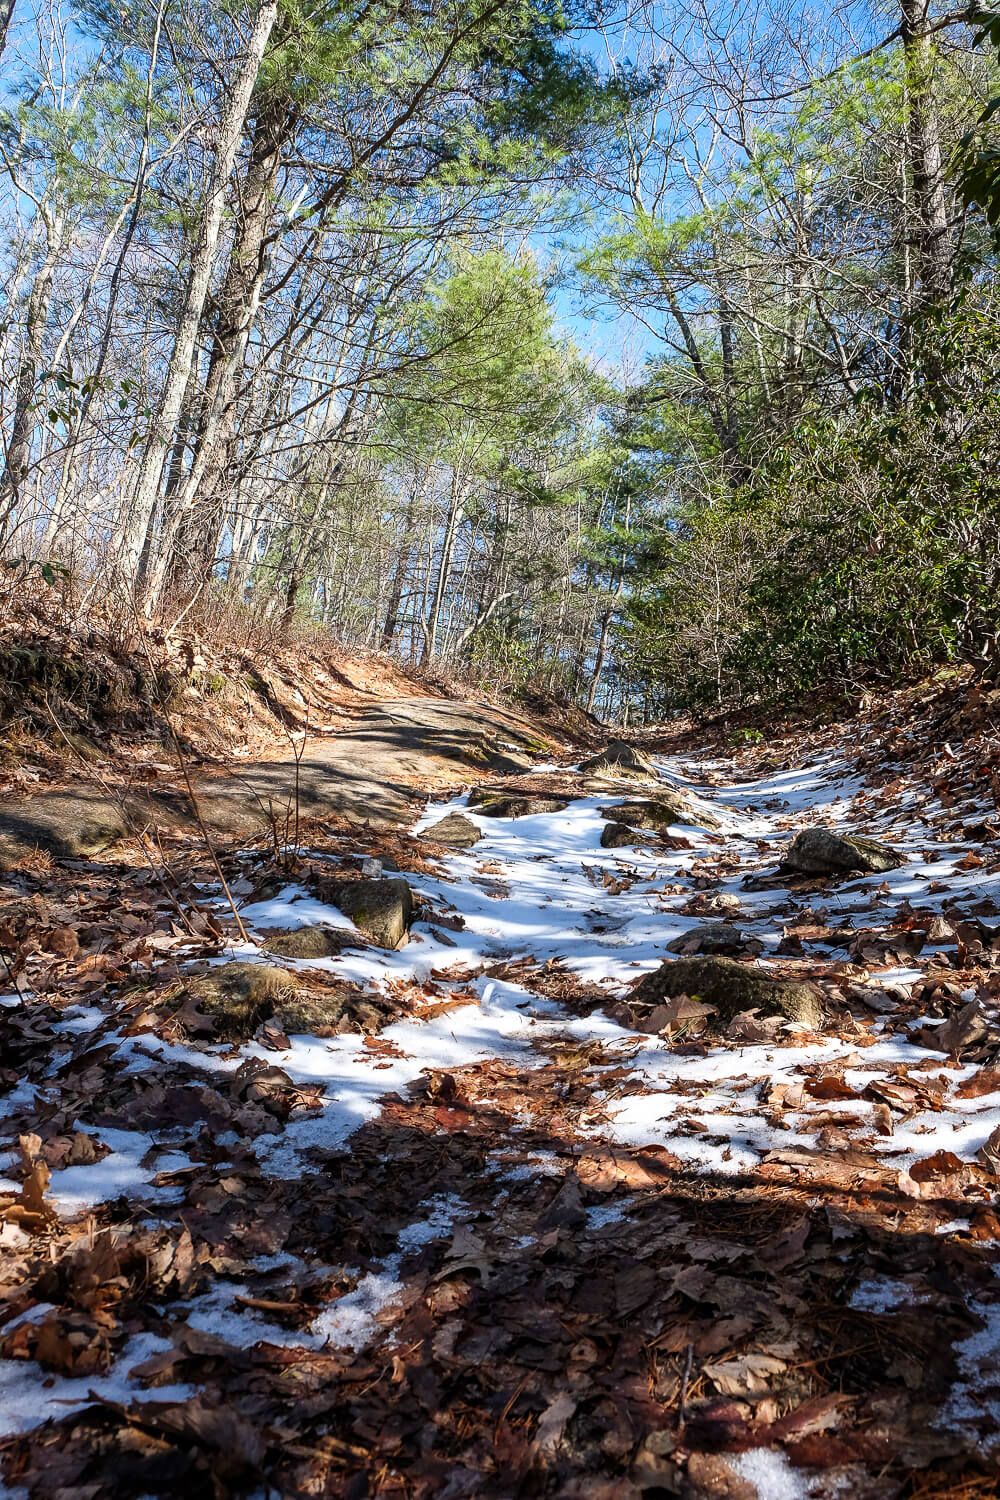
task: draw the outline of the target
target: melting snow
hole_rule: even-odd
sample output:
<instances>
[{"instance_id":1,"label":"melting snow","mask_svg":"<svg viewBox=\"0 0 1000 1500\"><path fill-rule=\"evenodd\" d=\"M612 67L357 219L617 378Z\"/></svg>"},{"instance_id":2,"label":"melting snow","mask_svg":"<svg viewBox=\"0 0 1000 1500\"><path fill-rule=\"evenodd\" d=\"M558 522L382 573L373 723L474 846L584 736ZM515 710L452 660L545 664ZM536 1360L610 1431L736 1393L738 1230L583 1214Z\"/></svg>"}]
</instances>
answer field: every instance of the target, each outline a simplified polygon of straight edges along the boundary
<instances>
[{"instance_id":1,"label":"melting snow","mask_svg":"<svg viewBox=\"0 0 1000 1500\"><path fill-rule=\"evenodd\" d=\"M810 1493L810 1489L801 1471L794 1469L786 1456L778 1450L762 1449L752 1449L735 1456L727 1456L726 1463L739 1477L753 1484L756 1488L759 1500L806 1500Z\"/></svg>"},{"instance_id":2,"label":"melting snow","mask_svg":"<svg viewBox=\"0 0 1000 1500\"><path fill-rule=\"evenodd\" d=\"M153 1179L157 1173L191 1167L190 1159L181 1153L158 1150L153 1138L146 1134L101 1126L94 1138L111 1148L110 1153L93 1164L68 1167L52 1173L49 1197L57 1211L66 1215L73 1215L122 1195L129 1197L152 1197L162 1202L183 1196L180 1189L154 1186ZM142 1160L152 1153L154 1165L144 1166Z\"/></svg>"},{"instance_id":3,"label":"melting snow","mask_svg":"<svg viewBox=\"0 0 1000 1500\"><path fill-rule=\"evenodd\" d=\"M376 1268L362 1276L353 1290L329 1304L306 1329L288 1329L235 1302L242 1289L237 1282L218 1281L211 1291L195 1299L188 1308L185 1320L192 1326L215 1335L240 1348L250 1348L260 1342L317 1349L330 1345L350 1350L359 1350L372 1338L378 1327L378 1315L395 1304L405 1290L400 1276L403 1260L431 1242L449 1237L466 1206L456 1195L437 1195L420 1205L424 1216L402 1229L397 1238L397 1249ZM276 1264L286 1264L292 1257L278 1257Z\"/></svg>"},{"instance_id":4,"label":"melting snow","mask_svg":"<svg viewBox=\"0 0 1000 1500\"><path fill-rule=\"evenodd\" d=\"M938 1418L938 1425L946 1430L950 1426L975 1427L982 1423L992 1430L1000 1420L1000 1302L990 1303L975 1301L969 1304L969 1311L983 1321L983 1327L955 1346L960 1376ZM995 1432L988 1431L985 1437L989 1447L996 1447L1000 1441Z\"/></svg>"},{"instance_id":5,"label":"melting snow","mask_svg":"<svg viewBox=\"0 0 1000 1500\"><path fill-rule=\"evenodd\" d=\"M441 938L430 921L415 924L412 942L397 952L361 948L309 963L364 985L411 982L454 970L459 976L500 958L528 955L540 963L553 959L612 996L663 960L672 941L705 921L677 910L692 893L686 878L697 859L718 851L720 835L698 827L677 828L691 848L673 850L649 843L618 851L601 849L602 814L634 789L579 798L560 811L518 818L486 818L462 798L429 804L416 830L460 809L484 835L473 850L448 856L441 876L410 876L414 888L431 906L459 913L465 925ZM402 1020L382 1033L399 1051L390 1058L370 1056L350 1037L297 1036L279 1057L251 1044L239 1056L169 1044L148 1035L122 1040L119 1052L129 1068L148 1069L160 1059L184 1061L208 1071L233 1071L246 1056L278 1061L295 1082L323 1089L323 1114L297 1120L261 1147L262 1166L276 1176L294 1176L309 1149L335 1147L379 1113L384 1095L406 1088L426 1069L449 1069L496 1057L538 1066L549 1036L634 1047L635 1037L600 1014L572 1019L522 986L485 979L469 985L470 1003L431 1020ZM702 1058L676 1056L665 1041L646 1037L630 1068L647 1091L608 1102L602 1134L625 1145L662 1145L701 1170L737 1173L752 1168L769 1149L814 1143L807 1109L770 1125L760 1111L762 1087L801 1081L802 1069L850 1055L847 1042L714 1049ZM835 755L807 764L745 784L699 785L676 760L660 763L665 783L695 790L722 812L727 850L737 864L716 889L740 897L740 926L773 948L782 936L771 915L783 892L743 888L742 877L761 867L761 842L775 863L796 815L847 826L864 783ZM971 1159L1000 1121L1000 1100L990 1097L912 1116L889 1137L872 1136L869 1145L906 1165L937 1148ZM931 842L916 832L895 839L913 858L886 876L863 877L824 898L832 909L877 897L881 904L909 899L939 910L942 898L927 887L946 875L950 897L960 892L957 850L944 844L930 861ZM60 1173L65 1204L94 1202L131 1186L151 1192L136 1141L96 1167ZM318 923L351 929L345 915L290 884L275 897L242 908L250 929ZM899 1064L925 1063L937 1055L898 1036L878 1040L844 1076L860 1090ZM898 968L879 972L879 983L907 985L922 971ZM626 890L608 890L602 882L625 869L633 880ZM863 904L846 913L863 926L874 909ZM969 875L978 895L999 878ZM721 762L700 768L709 781L720 781ZM257 949L236 946L229 956L256 957ZM871 1113L870 1103L859 1100L854 1112ZM681 1123L693 1115L699 1123L694 1130Z\"/></svg>"},{"instance_id":6,"label":"melting snow","mask_svg":"<svg viewBox=\"0 0 1000 1500\"><path fill-rule=\"evenodd\" d=\"M54 1383L51 1374L36 1365L22 1361L0 1360L0 1433L7 1434L28 1430L51 1418L62 1417L72 1410L87 1405L92 1394L127 1404L136 1400L184 1401L195 1393L188 1385L160 1386L146 1390L130 1384L131 1370L156 1354L167 1351L171 1346L167 1340L145 1333L131 1338L106 1376L91 1374L80 1378L62 1377Z\"/></svg>"}]
</instances>

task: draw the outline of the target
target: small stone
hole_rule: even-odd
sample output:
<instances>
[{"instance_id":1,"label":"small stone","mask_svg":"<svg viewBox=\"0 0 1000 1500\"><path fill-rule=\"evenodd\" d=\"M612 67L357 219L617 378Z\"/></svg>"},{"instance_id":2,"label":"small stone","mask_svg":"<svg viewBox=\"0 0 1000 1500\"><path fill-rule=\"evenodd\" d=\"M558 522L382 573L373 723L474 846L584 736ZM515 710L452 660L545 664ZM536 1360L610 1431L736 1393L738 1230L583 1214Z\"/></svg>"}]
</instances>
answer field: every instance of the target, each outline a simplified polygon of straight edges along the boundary
<instances>
[{"instance_id":1,"label":"small stone","mask_svg":"<svg viewBox=\"0 0 1000 1500\"><path fill-rule=\"evenodd\" d=\"M684 913L689 915L731 917L740 915L743 909L739 897L732 893L721 892L703 893L699 892L686 903L682 909Z\"/></svg>"},{"instance_id":2,"label":"small stone","mask_svg":"<svg viewBox=\"0 0 1000 1500\"><path fill-rule=\"evenodd\" d=\"M483 838L482 832L473 821L459 812L452 812L431 826L423 829L419 837L438 842L454 848L471 848Z\"/></svg>"}]
</instances>

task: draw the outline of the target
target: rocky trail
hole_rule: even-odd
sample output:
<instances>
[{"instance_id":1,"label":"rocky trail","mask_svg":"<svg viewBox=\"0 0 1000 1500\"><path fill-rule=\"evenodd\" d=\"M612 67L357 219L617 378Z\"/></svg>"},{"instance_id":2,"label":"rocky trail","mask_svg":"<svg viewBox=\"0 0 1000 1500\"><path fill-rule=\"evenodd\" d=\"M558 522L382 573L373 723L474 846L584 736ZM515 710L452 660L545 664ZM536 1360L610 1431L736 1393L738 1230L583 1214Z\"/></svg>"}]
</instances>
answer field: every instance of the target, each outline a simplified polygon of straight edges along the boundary
<instances>
[{"instance_id":1,"label":"rocky trail","mask_svg":"<svg viewBox=\"0 0 1000 1500\"><path fill-rule=\"evenodd\" d=\"M1000 1470L1000 915L1000 835L992 777L969 761L930 784L891 752L830 736L803 741L797 758L761 755L752 779L725 758L642 755L624 746L577 766L545 765L426 802L402 831L320 817L277 853L260 837L222 856L238 924L211 865L194 850L169 866L78 858L65 888L47 867L14 873L0 921L0 950L9 980L0 1015L0 1493L35 1497L250 1496L620 1497L717 1496L733 1500L996 1495Z\"/></svg>"},{"instance_id":2,"label":"rocky trail","mask_svg":"<svg viewBox=\"0 0 1000 1500\"><path fill-rule=\"evenodd\" d=\"M352 723L325 724L288 716L288 741L272 747L269 756L253 755L226 769L191 766L190 781L204 825L216 836L252 835L276 827L283 832L293 814L302 818L346 817L381 827L395 827L412 820L419 806L413 787L455 786L475 768L499 771L525 769L544 742L525 719L486 703L466 703L427 696L396 697L390 702L369 702L356 691L351 694ZM68 785L18 791L0 803L0 867L27 857L39 847L65 859L100 853L114 842L152 830L165 836L197 830L188 789L176 766L163 762L164 747L157 744L158 758L132 761L122 774L111 758L94 772L94 746L87 745L88 754Z\"/></svg>"}]
</instances>

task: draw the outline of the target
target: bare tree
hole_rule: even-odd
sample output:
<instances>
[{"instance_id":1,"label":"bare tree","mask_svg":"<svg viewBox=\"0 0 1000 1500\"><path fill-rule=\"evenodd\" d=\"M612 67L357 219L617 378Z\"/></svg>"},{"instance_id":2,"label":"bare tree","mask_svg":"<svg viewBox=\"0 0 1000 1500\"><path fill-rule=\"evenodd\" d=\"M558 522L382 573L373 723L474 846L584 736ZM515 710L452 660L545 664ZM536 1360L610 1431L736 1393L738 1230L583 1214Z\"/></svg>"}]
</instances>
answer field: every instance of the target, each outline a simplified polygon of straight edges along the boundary
<instances>
[{"instance_id":1,"label":"bare tree","mask_svg":"<svg viewBox=\"0 0 1000 1500\"><path fill-rule=\"evenodd\" d=\"M137 579L140 590L145 592L153 559L153 522L167 456L180 414L216 257L227 192L263 56L278 13L278 0L262 0L249 38L228 88L224 109L220 119L212 168L192 251L190 267L163 390L150 429L125 530L126 550L139 552Z\"/></svg>"}]
</instances>

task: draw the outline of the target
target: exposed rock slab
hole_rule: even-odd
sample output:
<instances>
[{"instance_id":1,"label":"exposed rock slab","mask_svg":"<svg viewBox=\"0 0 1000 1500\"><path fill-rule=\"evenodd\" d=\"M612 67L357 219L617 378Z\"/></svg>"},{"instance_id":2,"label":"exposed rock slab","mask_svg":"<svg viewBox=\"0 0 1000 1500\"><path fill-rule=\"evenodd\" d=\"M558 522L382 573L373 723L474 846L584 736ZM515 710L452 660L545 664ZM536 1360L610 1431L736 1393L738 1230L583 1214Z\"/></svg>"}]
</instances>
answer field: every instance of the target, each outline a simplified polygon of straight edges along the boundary
<instances>
[{"instance_id":1,"label":"exposed rock slab","mask_svg":"<svg viewBox=\"0 0 1000 1500\"><path fill-rule=\"evenodd\" d=\"M61 857L72 858L86 857L99 852L127 834L127 823L120 809L108 798L99 794L72 794L47 793L26 801L4 806L0 823L0 868L6 868L35 849L41 849Z\"/></svg>"},{"instance_id":2,"label":"exposed rock slab","mask_svg":"<svg viewBox=\"0 0 1000 1500\"><path fill-rule=\"evenodd\" d=\"M400 828L410 825L429 785L456 790L468 781L471 768L519 774L552 748L526 718L487 704L412 696L376 706L339 733L309 736L298 766L291 755L245 763L233 771L191 771L202 819L212 831L239 836L252 834L298 811L301 819L341 815L379 827ZM198 833L186 796L127 795L124 809L100 787L83 785L78 789L45 792L0 804L0 870L42 849L60 858L90 857L127 836L131 827Z\"/></svg>"},{"instance_id":3,"label":"exposed rock slab","mask_svg":"<svg viewBox=\"0 0 1000 1500\"><path fill-rule=\"evenodd\" d=\"M152 826L167 832L192 831L197 827L189 806L172 796L122 794L119 799L100 789L82 784L78 789L42 792L36 796L0 805L0 870L12 867L38 849L62 859L88 858Z\"/></svg>"}]
</instances>

